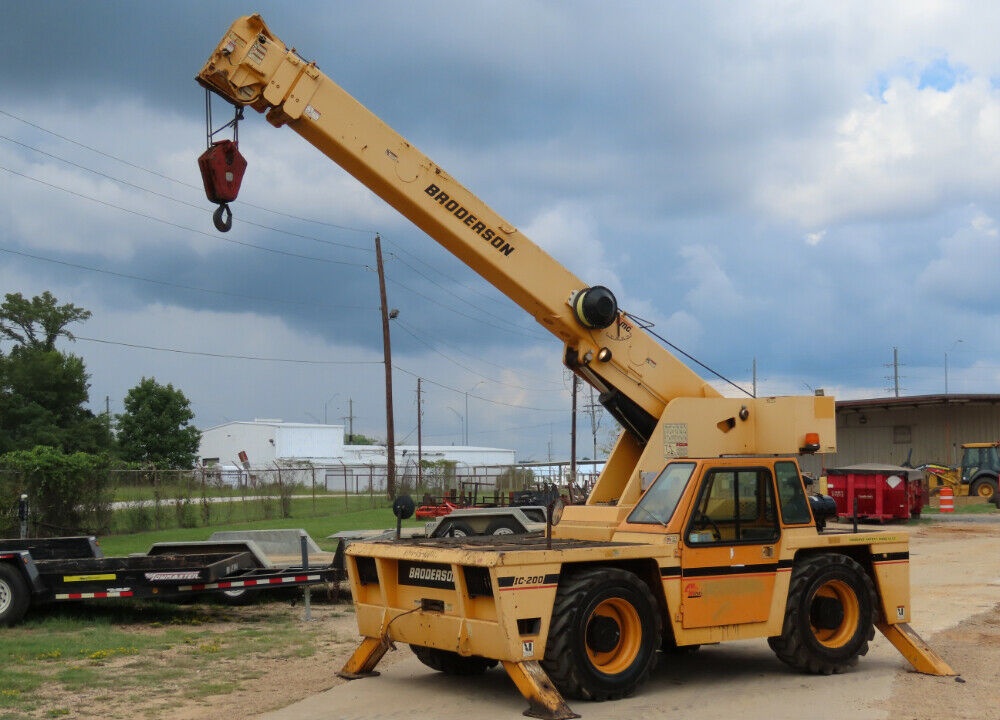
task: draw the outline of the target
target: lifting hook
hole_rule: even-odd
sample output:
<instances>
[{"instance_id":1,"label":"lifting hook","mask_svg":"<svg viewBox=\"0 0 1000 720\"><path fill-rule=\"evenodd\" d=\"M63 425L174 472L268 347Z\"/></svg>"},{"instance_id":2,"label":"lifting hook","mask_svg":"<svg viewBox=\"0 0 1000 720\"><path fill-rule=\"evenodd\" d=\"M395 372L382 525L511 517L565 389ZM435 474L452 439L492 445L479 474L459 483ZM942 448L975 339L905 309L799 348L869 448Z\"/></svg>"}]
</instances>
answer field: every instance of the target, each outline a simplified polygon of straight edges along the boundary
<instances>
[{"instance_id":1,"label":"lifting hook","mask_svg":"<svg viewBox=\"0 0 1000 720\"><path fill-rule=\"evenodd\" d=\"M232 226L232 212L227 203L220 203L213 214L213 221L216 229L222 232L228 232Z\"/></svg>"}]
</instances>

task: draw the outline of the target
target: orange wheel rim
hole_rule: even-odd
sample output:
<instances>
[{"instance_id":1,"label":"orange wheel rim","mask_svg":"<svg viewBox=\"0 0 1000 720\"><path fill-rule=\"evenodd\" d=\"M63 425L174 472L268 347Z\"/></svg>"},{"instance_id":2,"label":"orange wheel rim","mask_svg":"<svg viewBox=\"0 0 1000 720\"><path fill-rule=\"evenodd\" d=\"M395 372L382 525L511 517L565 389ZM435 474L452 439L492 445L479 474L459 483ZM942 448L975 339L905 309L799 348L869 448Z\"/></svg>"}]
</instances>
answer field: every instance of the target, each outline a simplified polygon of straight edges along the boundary
<instances>
[{"instance_id":1,"label":"orange wheel rim","mask_svg":"<svg viewBox=\"0 0 1000 720\"><path fill-rule=\"evenodd\" d=\"M594 610L588 619L588 637L586 645L589 660L596 669L606 674L613 675L623 672L633 664L640 652L642 637L642 626L638 612L632 604L621 598L611 598L601 602ZM596 623L603 630L600 641L591 641L591 630Z\"/></svg>"},{"instance_id":2,"label":"orange wheel rim","mask_svg":"<svg viewBox=\"0 0 1000 720\"><path fill-rule=\"evenodd\" d=\"M812 625L812 631L816 639L823 645L829 648L839 648L845 645L854 635L860 621L860 605L854 590L846 583L839 580L832 580L822 585L815 594L815 598L824 598L836 601L840 606L843 616L840 622L834 628L822 628Z\"/></svg>"}]
</instances>

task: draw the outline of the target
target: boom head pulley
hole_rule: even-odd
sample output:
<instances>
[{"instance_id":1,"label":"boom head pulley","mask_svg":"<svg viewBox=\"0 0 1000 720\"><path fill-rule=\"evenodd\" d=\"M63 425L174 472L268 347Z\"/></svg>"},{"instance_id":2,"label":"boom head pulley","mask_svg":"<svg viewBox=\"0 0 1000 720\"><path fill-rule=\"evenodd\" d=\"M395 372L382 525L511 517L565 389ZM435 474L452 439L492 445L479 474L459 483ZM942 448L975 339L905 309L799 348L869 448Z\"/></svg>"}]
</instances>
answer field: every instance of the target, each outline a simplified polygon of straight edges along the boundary
<instances>
[{"instance_id":1,"label":"boom head pulley","mask_svg":"<svg viewBox=\"0 0 1000 720\"><path fill-rule=\"evenodd\" d=\"M575 293L570 301L575 317L584 327L592 329L605 329L614 323L619 313L617 301L611 290L603 286L594 286Z\"/></svg>"}]
</instances>

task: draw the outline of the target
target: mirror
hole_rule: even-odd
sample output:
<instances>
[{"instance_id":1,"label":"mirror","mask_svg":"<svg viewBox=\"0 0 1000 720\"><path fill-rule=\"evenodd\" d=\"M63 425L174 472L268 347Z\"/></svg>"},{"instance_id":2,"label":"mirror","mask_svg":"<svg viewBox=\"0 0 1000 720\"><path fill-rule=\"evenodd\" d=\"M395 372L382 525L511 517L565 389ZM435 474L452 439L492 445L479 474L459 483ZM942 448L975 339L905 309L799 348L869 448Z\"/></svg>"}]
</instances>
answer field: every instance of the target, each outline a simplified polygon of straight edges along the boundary
<instances>
[{"instance_id":1,"label":"mirror","mask_svg":"<svg viewBox=\"0 0 1000 720\"><path fill-rule=\"evenodd\" d=\"M395 499L392 507L393 513L397 519L402 520L408 519L413 516L415 509L415 504L411 496L407 495L402 495Z\"/></svg>"}]
</instances>

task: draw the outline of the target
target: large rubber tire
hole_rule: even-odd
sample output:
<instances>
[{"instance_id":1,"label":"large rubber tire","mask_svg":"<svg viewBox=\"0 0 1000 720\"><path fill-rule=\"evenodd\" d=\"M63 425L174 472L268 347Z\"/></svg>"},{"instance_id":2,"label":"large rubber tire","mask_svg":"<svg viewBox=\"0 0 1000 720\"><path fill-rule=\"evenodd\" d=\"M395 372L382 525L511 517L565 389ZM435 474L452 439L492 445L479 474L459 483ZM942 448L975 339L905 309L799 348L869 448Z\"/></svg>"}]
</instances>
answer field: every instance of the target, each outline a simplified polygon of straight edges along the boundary
<instances>
[{"instance_id":1,"label":"large rubber tire","mask_svg":"<svg viewBox=\"0 0 1000 720\"><path fill-rule=\"evenodd\" d=\"M825 553L797 562L792 573L782 634L767 641L780 660L798 670L819 674L840 673L857 664L859 656L867 654L869 641L874 637L877 601L873 582L863 568L851 558L841 554Z\"/></svg>"},{"instance_id":2,"label":"large rubber tire","mask_svg":"<svg viewBox=\"0 0 1000 720\"><path fill-rule=\"evenodd\" d=\"M12 626L18 624L23 618L30 603L30 595L28 586L24 578L16 568L6 563L0 563L0 626Z\"/></svg>"},{"instance_id":3,"label":"large rubber tire","mask_svg":"<svg viewBox=\"0 0 1000 720\"><path fill-rule=\"evenodd\" d=\"M233 606L248 606L258 601L262 596L263 591L257 590L249 590L245 588L239 588L221 591L212 595L213 599L223 604Z\"/></svg>"},{"instance_id":4,"label":"large rubber tire","mask_svg":"<svg viewBox=\"0 0 1000 720\"><path fill-rule=\"evenodd\" d=\"M454 652L410 644L411 649L419 660L425 665L430 668L448 675L459 676L469 676L478 675L497 665L497 661L477 656L463 656Z\"/></svg>"},{"instance_id":5,"label":"large rubber tire","mask_svg":"<svg viewBox=\"0 0 1000 720\"><path fill-rule=\"evenodd\" d=\"M464 522L455 520L449 520L442 523L440 536L445 537L453 536L456 537L466 537L476 535L471 526Z\"/></svg>"},{"instance_id":6,"label":"large rubber tire","mask_svg":"<svg viewBox=\"0 0 1000 720\"><path fill-rule=\"evenodd\" d=\"M490 522L486 529L485 535L502 535L523 534L525 531L519 522L510 518L500 517Z\"/></svg>"},{"instance_id":7,"label":"large rubber tire","mask_svg":"<svg viewBox=\"0 0 1000 720\"><path fill-rule=\"evenodd\" d=\"M594 568L576 572L563 579L557 591L544 659L542 666L561 693L567 697L599 701L622 698L631 694L645 681L655 665L662 634L662 618L655 599L648 586L632 573L614 568Z\"/></svg>"},{"instance_id":8,"label":"large rubber tire","mask_svg":"<svg viewBox=\"0 0 1000 720\"><path fill-rule=\"evenodd\" d=\"M997 483L988 477L975 482L970 489L970 494L983 499L987 502L992 502L997 495Z\"/></svg>"}]
</instances>

